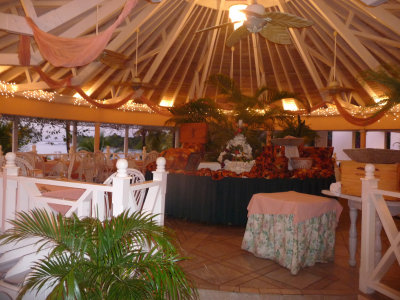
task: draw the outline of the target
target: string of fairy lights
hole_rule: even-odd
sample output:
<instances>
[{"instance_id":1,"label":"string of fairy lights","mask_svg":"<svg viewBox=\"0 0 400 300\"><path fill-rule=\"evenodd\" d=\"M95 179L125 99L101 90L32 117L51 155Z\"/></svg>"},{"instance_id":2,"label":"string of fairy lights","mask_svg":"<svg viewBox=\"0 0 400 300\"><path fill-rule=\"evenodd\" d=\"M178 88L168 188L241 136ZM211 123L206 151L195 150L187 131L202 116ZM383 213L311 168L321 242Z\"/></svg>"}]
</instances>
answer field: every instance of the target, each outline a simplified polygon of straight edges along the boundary
<instances>
[{"instance_id":1,"label":"string of fairy lights","mask_svg":"<svg viewBox=\"0 0 400 300\"><path fill-rule=\"evenodd\" d=\"M41 90L30 90L21 92L21 95L26 98L41 101L54 102L56 97L60 95L56 92L52 92ZM152 109L145 104L134 103L134 100L131 100L117 109L124 111L155 113ZM11 83L3 81L0 81L0 96L7 98L14 97L18 91L17 85L15 83ZM80 106L87 106L97 109L97 107L89 103L80 96L74 96L72 101L73 105ZM100 103L104 103L104 100L95 100Z\"/></svg>"},{"instance_id":2,"label":"string of fairy lights","mask_svg":"<svg viewBox=\"0 0 400 300\"><path fill-rule=\"evenodd\" d=\"M21 94L26 98L40 101L55 102L55 97L59 95L58 93L41 90L32 90L30 91L23 91ZM117 108L118 110L136 112L155 113L148 105L144 104L135 103L134 100L130 100L125 104ZM375 113L379 108L378 106L364 107L354 105L347 110L354 116L365 117ZM18 91L17 84L3 81L0 81L0 95L5 98L14 97ZM336 116L340 114L335 106L330 105L326 108L320 108L307 114L303 114L306 116L317 116L323 117ZM395 121L400 118L400 105L395 105L384 117L392 117ZM97 109L97 107L88 103L86 100L79 96L80 97L73 97L73 105L80 106L87 105L91 108ZM97 101L104 103L104 101L96 100Z\"/></svg>"}]
</instances>

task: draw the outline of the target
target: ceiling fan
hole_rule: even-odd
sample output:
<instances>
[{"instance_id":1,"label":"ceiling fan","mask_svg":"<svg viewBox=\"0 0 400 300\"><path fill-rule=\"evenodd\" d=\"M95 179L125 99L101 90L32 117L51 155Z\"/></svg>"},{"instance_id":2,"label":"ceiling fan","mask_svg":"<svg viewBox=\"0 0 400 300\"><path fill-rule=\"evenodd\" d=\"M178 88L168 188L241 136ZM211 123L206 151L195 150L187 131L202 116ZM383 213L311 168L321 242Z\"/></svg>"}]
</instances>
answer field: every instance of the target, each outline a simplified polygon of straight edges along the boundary
<instances>
[{"instance_id":1,"label":"ceiling fan","mask_svg":"<svg viewBox=\"0 0 400 300\"><path fill-rule=\"evenodd\" d=\"M130 69L132 76L132 81L114 83L114 85L119 86L127 86L131 87L135 91L143 88L146 89L153 89L156 87L148 83L143 82L141 78L138 75L138 71L137 67L138 63L138 30L137 30L135 59L131 59L131 58L121 53L106 49L105 48L99 58L100 62L112 68L117 69Z\"/></svg>"},{"instance_id":2,"label":"ceiling fan","mask_svg":"<svg viewBox=\"0 0 400 300\"><path fill-rule=\"evenodd\" d=\"M270 41L279 44L291 44L292 42L288 28L299 28L311 26L314 22L288 13L278 12L267 12L262 5L255 3L247 6L242 12L247 16L242 26L233 31L226 41L226 46L231 47L245 37L250 33L259 33L261 36ZM196 32L197 33L222 27L238 22L229 22L216 26L205 28Z\"/></svg>"}]
</instances>

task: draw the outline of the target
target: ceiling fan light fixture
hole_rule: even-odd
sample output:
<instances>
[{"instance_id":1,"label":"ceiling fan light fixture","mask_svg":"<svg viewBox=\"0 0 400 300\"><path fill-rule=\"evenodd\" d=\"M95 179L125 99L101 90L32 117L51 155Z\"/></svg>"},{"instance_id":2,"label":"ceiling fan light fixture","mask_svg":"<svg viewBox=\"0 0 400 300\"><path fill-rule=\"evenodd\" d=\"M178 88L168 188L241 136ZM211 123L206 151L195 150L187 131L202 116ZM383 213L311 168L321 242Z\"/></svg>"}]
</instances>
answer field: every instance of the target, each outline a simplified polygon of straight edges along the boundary
<instances>
[{"instance_id":1,"label":"ceiling fan light fixture","mask_svg":"<svg viewBox=\"0 0 400 300\"><path fill-rule=\"evenodd\" d=\"M229 18L230 18L232 22L237 22L239 23L234 23L234 28L235 30L241 26L242 26L244 21L247 19L245 13L242 11L248 6L243 4L237 4L239 5L234 5L229 8Z\"/></svg>"},{"instance_id":2,"label":"ceiling fan light fixture","mask_svg":"<svg viewBox=\"0 0 400 300\"><path fill-rule=\"evenodd\" d=\"M289 111L297 111L298 109L298 107L294 98L283 98L282 101L283 109Z\"/></svg>"},{"instance_id":3,"label":"ceiling fan light fixture","mask_svg":"<svg viewBox=\"0 0 400 300\"><path fill-rule=\"evenodd\" d=\"M250 5L249 5L244 9L242 11L251 15L256 15L256 16L261 18L264 17L265 11L265 9L263 5L257 4L252 4Z\"/></svg>"},{"instance_id":4,"label":"ceiling fan light fixture","mask_svg":"<svg viewBox=\"0 0 400 300\"><path fill-rule=\"evenodd\" d=\"M166 107L173 107L174 104L174 100L172 99L162 99L159 104L159 106Z\"/></svg>"}]
</instances>

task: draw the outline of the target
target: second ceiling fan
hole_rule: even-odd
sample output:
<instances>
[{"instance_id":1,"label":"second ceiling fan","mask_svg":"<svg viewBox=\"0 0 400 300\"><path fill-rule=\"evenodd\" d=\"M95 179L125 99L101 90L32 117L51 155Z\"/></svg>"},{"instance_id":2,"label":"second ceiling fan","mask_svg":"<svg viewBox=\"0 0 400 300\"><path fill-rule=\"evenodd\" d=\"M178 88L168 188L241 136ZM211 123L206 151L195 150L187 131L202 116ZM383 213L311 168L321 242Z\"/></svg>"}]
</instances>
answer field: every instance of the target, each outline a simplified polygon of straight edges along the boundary
<instances>
[{"instance_id":1,"label":"second ceiling fan","mask_svg":"<svg viewBox=\"0 0 400 300\"><path fill-rule=\"evenodd\" d=\"M246 19L243 24L229 35L226 41L226 46L231 47L233 46L250 33L259 33L261 36L270 41L279 44L291 44L292 42L288 28L301 28L311 26L313 22L304 18L287 13L277 12L269 12L265 10L264 6L256 3L247 6L242 12L246 15ZM202 29L196 32L197 33L223 27L238 22L230 22Z\"/></svg>"}]
</instances>

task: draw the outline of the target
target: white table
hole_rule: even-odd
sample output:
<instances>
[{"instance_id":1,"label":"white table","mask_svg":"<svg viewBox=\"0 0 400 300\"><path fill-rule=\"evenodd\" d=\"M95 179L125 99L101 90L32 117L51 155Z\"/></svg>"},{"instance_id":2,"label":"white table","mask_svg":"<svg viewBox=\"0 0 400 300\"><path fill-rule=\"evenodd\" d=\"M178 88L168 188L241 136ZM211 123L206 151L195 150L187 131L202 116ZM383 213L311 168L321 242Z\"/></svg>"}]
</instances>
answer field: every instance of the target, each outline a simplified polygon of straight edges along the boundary
<instances>
[{"instance_id":1,"label":"white table","mask_svg":"<svg viewBox=\"0 0 400 300\"><path fill-rule=\"evenodd\" d=\"M348 200L349 212L350 218L349 241L349 254L350 252L349 265L355 267L356 263L355 257L357 245L357 230L356 225L358 214L358 210L362 209L361 197L349 195L338 193L333 193L328 190L322 190L322 193L329 196L333 196L343 198ZM375 262L379 261L381 257L381 241L380 234L382 229L382 225L378 216L376 219L376 242L375 240L376 245ZM400 201L386 201L390 212L392 216L400 214Z\"/></svg>"},{"instance_id":2,"label":"white table","mask_svg":"<svg viewBox=\"0 0 400 300\"><path fill-rule=\"evenodd\" d=\"M253 253L255 256L273 260L290 270L292 275L296 275L302 267L312 266L318 262L327 262L333 260L335 244L335 231L342 208L338 201L334 199L290 191L277 193L259 193L253 195L248 206L248 219L242 243L242 249Z\"/></svg>"}]
</instances>

